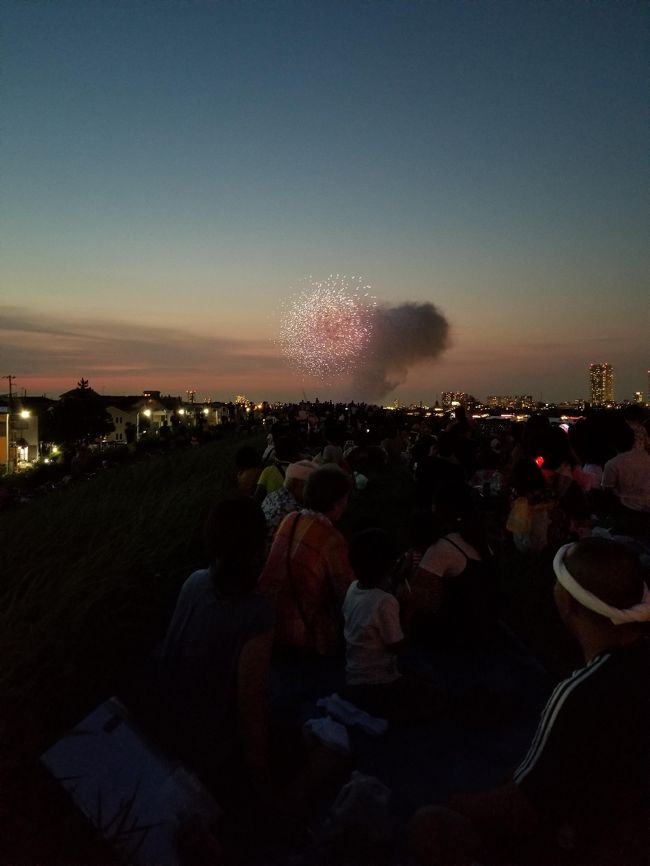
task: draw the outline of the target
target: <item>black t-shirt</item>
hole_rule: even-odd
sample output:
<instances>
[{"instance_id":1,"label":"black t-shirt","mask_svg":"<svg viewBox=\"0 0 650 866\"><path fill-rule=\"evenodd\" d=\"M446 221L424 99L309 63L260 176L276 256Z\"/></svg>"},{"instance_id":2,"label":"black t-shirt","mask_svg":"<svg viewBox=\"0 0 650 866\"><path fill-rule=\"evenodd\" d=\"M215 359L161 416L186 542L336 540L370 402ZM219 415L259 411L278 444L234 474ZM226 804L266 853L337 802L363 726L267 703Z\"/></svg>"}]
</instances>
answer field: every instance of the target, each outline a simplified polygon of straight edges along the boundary
<instances>
[{"instance_id":1,"label":"black t-shirt","mask_svg":"<svg viewBox=\"0 0 650 866\"><path fill-rule=\"evenodd\" d=\"M590 832L609 827L636 814L641 818L647 806L650 720L648 693L650 667L648 641L642 639L630 645L599 654L586 665L556 687L542 714L539 725L528 753L514 774L514 780L541 813L558 822L567 822L579 830Z\"/></svg>"}]
</instances>

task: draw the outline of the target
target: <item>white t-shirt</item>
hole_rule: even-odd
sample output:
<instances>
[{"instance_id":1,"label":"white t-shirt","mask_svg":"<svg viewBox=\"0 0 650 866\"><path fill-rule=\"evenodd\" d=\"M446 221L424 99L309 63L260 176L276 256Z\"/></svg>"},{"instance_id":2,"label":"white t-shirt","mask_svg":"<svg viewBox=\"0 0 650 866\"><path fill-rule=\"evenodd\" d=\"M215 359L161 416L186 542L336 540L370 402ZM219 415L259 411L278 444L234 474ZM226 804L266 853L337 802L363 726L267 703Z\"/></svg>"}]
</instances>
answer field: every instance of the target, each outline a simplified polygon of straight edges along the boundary
<instances>
[{"instance_id":1,"label":"white t-shirt","mask_svg":"<svg viewBox=\"0 0 650 866\"><path fill-rule=\"evenodd\" d=\"M620 453L605 464L602 480L602 487L606 489L611 488L624 506L635 511L650 512L650 454L637 448L629 451Z\"/></svg>"},{"instance_id":2,"label":"white t-shirt","mask_svg":"<svg viewBox=\"0 0 650 866\"><path fill-rule=\"evenodd\" d=\"M467 559L480 561L481 557L474 547L466 542L459 533L451 532L446 536L453 544L442 538L428 548L422 558L420 568L439 577L455 577L461 574L465 569Z\"/></svg>"},{"instance_id":3,"label":"white t-shirt","mask_svg":"<svg viewBox=\"0 0 650 866\"><path fill-rule=\"evenodd\" d=\"M399 619L399 604L396 598L380 588L361 589L357 580L349 586L343 605L344 625L344 634L346 642L346 681L348 685L375 684L383 684L392 682L400 677L396 655L385 648L389 645L397 643L404 638Z\"/></svg>"}]
</instances>

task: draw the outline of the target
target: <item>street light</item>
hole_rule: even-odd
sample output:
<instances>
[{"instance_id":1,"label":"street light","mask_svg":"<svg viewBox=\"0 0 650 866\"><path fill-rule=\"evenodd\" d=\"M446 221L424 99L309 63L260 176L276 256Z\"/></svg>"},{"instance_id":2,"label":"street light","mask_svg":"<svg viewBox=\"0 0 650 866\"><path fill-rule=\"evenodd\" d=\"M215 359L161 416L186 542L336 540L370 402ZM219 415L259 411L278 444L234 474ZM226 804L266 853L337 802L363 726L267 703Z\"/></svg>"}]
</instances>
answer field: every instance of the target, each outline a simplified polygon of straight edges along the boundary
<instances>
[{"instance_id":1,"label":"street light","mask_svg":"<svg viewBox=\"0 0 650 866\"><path fill-rule=\"evenodd\" d=\"M28 443L25 447L21 445L21 461L24 460L28 461L29 457L29 448ZM31 411L24 409L19 412L21 418L25 420L31 417ZM18 449L16 455L18 459ZM26 440L23 438L23 443Z\"/></svg>"},{"instance_id":2,"label":"street light","mask_svg":"<svg viewBox=\"0 0 650 866\"><path fill-rule=\"evenodd\" d=\"M140 435L140 415L142 414L149 418L150 418L152 413L150 409L146 409L142 411L142 413L138 410L136 417L136 441L139 441Z\"/></svg>"},{"instance_id":3,"label":"street light","mask_svg":"<svg viewBox=\"0 0 650 866\"><path fill-rule=\"evenodd\" d=\"M10 421L12 414L9 405L5 411L5 434L6 450L5 475L11 474L13 470L13 464L10 458L11 450L11 440L10 442L11 426ZM18 413L12 413L17 414L23 419L27 419L31 416L31 412L28 410L22 410Z\"/></svg>"}]
</instances>

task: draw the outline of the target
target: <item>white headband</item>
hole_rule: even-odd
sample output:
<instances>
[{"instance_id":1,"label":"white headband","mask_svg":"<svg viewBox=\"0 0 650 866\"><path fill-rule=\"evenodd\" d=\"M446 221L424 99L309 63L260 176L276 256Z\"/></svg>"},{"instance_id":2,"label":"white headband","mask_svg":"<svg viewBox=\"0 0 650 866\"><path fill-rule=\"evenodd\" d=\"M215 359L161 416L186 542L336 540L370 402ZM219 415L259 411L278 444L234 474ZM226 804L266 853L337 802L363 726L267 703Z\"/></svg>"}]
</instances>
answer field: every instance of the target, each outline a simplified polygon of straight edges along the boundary
<instances>
[{"instance_id":1,"label":"white headband","mask_svg":"<svg viewBox=\"0 0 650 866\"><path fill-rule=\"evenodd\" d=\"M569 543L560 547L555 556L553 563L554 572L558 581L571 596L582 605L588 609L604 616L616 625L650 620L650 593L645 583L641 601L632 607L625 609L618 609L607 604L577 583L568 570L564 561L567 554L573 551L575 544Z\"/></svg>"}]
</instances>

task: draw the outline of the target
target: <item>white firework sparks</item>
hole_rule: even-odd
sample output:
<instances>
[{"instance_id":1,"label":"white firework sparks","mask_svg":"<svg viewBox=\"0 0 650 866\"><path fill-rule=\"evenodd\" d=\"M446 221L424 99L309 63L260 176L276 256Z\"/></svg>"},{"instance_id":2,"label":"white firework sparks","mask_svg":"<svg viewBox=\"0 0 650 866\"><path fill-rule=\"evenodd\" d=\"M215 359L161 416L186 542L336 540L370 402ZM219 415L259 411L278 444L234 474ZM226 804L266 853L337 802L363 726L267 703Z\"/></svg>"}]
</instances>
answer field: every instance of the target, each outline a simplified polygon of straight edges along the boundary
<instances>
[{"instance_id":1,"label":"white firework sparks","mask_svg":"<svg viewBox=\"0 0 650 866\"><path fill-rule=\"evenodd\" d=\"M302 373L326 380L352 371L368 345L373 330L373 313L377 301L369 292L370 288L359 277L338 275L330 275L325 281L316 281L310 277L301 288L282 305L281 321L278 341L284 353L294 367Z\"/></svg>"}]
</instances>

